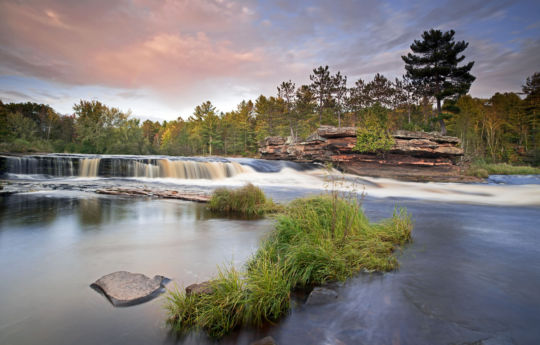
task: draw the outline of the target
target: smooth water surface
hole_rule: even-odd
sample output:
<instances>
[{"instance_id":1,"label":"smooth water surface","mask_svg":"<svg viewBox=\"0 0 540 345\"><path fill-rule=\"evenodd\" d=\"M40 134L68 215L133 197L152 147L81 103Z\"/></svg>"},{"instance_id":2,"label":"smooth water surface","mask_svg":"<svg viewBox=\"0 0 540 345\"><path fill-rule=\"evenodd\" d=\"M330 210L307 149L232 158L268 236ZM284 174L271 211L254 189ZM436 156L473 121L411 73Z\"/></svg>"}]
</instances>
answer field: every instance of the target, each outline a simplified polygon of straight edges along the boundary
<instances>
[{"instance_id":1,"label":"smooth water surface","mask_svg":"<svg viewBox=\"0 0 540 345\"><path fill-rule=\"evenodd\" d=\"M164 324L163 297L138 306L116 309L101 295L88 286L105 274L120 270L143 273L151 277L159 273L173 280L167 287L173 288L175 283L184 286L209 279L215 273L217 264L232 263L239 265L255 250L259 240L273 226L270 220L240 220L217 218L206 210L205 206L189 202L142 199L135 200L101 197L93 194L54 193L15 194L0 201L0 344L151 344L164 342L168 336Z\"/></svg>"},{"instance_id":2,"label":"smooth water surface","mask_svg":"<svg viewBox=\"0 0 540 345\"><path fill-rule=\"evenodd\" d=\"M338 287L339 298L334 304L307 307L298 297L290 314L278 323L259 329L242 329L223 339L220 344L247 344L266 335L274 336L278 344L480 344L540 344L540 176L493 176L483 184L433 183L416 183L348 175L296 163L237 158L208 158L70 155L39 155L28 157L0 157L0 171L10 179L4 182L4 192L32 191L0 198L0 344L208 344L213 342L200 332L178 339L165 326L165 295L138 306L116 308L88 286L101 276L120 270L143 273L151 277L157 274L173 279L168 288L205 281L217 273L219 265L232 263L239 268L256 249L260 240L274 227L272 219L247 220L229 219L210 213L204 205L179 201L136 198L105 197L92 193L98 189L120 187L207 193L220 186L237 187L249 182L259 186L276 201L285 202L301 196L336 190L368 194L362 204L370 220L390 217L396 205L407 207L414 220L413 241L399 253L400 269L386 274L361 274Z\"/></svg>"},{"instance_id":3,"label":"smooth water surface","mask_svg":"<svg viewBox=\"0 0 540 345\"><path fill-rule=\"evenodd\" d=\"M170 334L164 324L163 296L142 305L116 309L103 297L90 288L89 284L101 276L117 270L140 272L150 276L161 274L173 279L173 284L186 285L207 279L217 271L216 265L233 261L238 267L255 251L260 238L272 228L272 220L239 220L219 218L209 213L203 205L186 202L143 199L102 198L88 193L49 192L14 195L3 199L0 210L0 273L3 278L0 284L0 344L112 344L213 343L203 335L195 334L179 339ZM272 335L279 344L464 344L483 339L494 339L503 344L537 344L540 337L540 259L540 208L466 205L398 199L377 199L368 197L363 203L367 214L373 220L390 216L396 204L407 207L415 222L414 242L406 247L400 255L401 268L397 271L385 274L362 274L338 288L338 302L318 307L298 305L279 324L258 330L244 329L224 339L223 344L247 344L266 335ZM268 193L278 200L300 195L306 192L269 189Z\"/></svg>"}]
</instances>

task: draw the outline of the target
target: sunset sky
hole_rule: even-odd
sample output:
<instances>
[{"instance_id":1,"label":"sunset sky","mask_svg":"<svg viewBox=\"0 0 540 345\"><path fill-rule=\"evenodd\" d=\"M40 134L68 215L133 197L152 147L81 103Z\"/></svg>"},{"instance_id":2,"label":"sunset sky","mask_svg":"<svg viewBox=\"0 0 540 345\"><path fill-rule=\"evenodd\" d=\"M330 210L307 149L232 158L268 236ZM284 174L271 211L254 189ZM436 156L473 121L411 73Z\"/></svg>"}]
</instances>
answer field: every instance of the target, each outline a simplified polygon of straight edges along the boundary
<instances>
[{"instance_id":1,"label":"sunset sky","mask_svg":"<svg viewBox=\"0 0 540 345\"><path fill-rule=\"evenodd\" d=\"M378 72L392 78L403 75L404 69L400 56L406 54L412 41L431 28L456 30L456 39L468 41L467 60L477 61L471 73L478 77L471 90L472 96L485 97L499 91L519 91L525 78L540 70L540 1L434 0L410 2L406 1L236 1L220 0L163 1L143 0L54 0L18 1L0 0L0 98L4 103L29 101L49 104L63 114L71 114L73 104L82 99L97 99L108 105L131 111L136 117L169 120L190 115L197 104L210 99L220 111L231 111L242 99L255 99L259 94L274 95L279 82L290 79L298 85L308 83L311 70L320 65L329 65L332 72L340 71L349 77L349 87L359 78L370 79Z\"/></svg>"}]
</instances>

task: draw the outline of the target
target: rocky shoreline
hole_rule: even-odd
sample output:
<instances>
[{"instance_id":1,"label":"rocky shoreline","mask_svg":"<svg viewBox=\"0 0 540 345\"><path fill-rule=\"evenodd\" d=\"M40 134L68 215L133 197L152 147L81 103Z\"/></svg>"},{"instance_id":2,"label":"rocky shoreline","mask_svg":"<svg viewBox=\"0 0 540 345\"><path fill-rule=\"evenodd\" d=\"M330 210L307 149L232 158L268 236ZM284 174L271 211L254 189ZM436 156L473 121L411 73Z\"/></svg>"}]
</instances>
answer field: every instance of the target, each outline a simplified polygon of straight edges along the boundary
<instances>
[{"instance_id":1,"label":"rocky shoreline","mask_svg":"<svg viewBox=\"0 0 540 345\"><path fill-rule=\"evenodd\" d=\"M416 132L400 130L392 134L395 143L389 151L382 153L360 153L353 151L356 144L356 127L342 127L322 126L304 141L295 143L291 142L288 138L278 137L268 137L261 144L259 150L262 159L275 160L289 160L299 162L307 162L330 163L335 167L345 172L363 176L382 177L410 181L467 182L478 182L479 178L463 175L465 165L462 160L464 152L460 146L460 139L456 137L444 136L437 133Z\"/></svg>"}]
</instances>

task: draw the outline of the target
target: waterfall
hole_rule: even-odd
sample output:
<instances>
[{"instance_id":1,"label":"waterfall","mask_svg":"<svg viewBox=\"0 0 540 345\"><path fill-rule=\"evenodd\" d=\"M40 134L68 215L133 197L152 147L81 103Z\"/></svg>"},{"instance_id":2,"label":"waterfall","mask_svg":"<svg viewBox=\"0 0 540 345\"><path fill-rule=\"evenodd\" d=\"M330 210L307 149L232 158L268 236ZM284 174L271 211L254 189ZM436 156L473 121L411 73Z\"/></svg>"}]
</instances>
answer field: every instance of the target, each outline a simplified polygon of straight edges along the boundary
<instances>
[{"instance_id":1,"label":"waterfall","mask_svg":"<svg viewBox=\"0 0 540 345\"><path fill-rule=\"evenodd\" d=\"M76 176L88 178L99 177L129 177L191 179L204 179L213 180L229 178L242 173L253 171L250 167L228 159L204 158L182 159L154 156L115 156L107 155L101 156L71 155L49 154L51 155L13 156L0 156L0 174L29 175L41 175L45 177L67 177Z\"/></svg>"},{"instance_id":2,"label":"waterfall","mask_svg":"<svg viewBox=\"0 0 540 345\"><path fill-rule=\"evenodd\" d=\"M166 159L158 160L158 172L160 177L168 177L182 179L213 179L211 180L221 179L234 176L240 173L246 172L246 169L236 162L206 162L184 161L171 161ZM147 177L154 177L152 176L144 176Z\"/></svg>"},{"instance_id":3,"label":"waterfall","mask_svg":"<svg viewBox=\"0 0 540 345\"><path fill-rule=\"evenodd\" d=\"M84 177L97 177L98 175L98 171L101 159L102 158L81 158L80 161L80 167L79 176Z\"/></svg>"},{"instance_id":4,"label":"waterfall","mask_svg":"<svg viewBox=\"0 0 540 345\"><path fill-rule=\"evenodd\" d=\"M42 175L55 177L66 176L73 176L76 168L71 157L65 157L61 156L53 157L46 155L41 156L23 156L19 157L13 156L0 156L0 175L6 173L20 175Z\"/></svg>"},{"instance_id":5,"label":"waterfall","mask_svg":"<svg viewBox=\"0 0 540 345\"><path fill-rule=\"evenodd\" d=\"M141 161L134 161L130 176L136 177L157 178L196 179L208 179L215 180L234 176L247 171L243 166L235 162L215 162L183 161L172 161L168 159L159 159L147 162Z\"/></svg>"}]
</instances>

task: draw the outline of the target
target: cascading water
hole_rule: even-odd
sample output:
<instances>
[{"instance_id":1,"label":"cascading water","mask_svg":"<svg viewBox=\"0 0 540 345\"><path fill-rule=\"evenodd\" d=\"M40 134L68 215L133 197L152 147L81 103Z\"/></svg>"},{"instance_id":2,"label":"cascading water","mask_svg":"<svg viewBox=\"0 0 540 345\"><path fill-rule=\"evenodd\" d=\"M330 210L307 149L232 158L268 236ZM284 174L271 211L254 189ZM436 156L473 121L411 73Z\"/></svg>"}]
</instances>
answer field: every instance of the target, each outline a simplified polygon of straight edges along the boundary
<instances>
[{"instance_id":1,"label":"cascading water","mask_svg":"<svg viewBox=\"0 0 540 345\"><path fill-rule=\"evenodd\" d=\"M76 161L71 157L40 155L38 156L23 156L19 157L13 156L0 156L0 175L6 174L25 175L37 175L60 176L75 176L78 164L78 160Z\"/></svg>"},{"instance_id":2,"label":"cascading water","mask_svg":"<svg viewBox=\"0 0 540 345\"><path fill-rule=\"evenodd\" d=\"M83 155L52 154L17 157L11 156L0 156L0 174L14 179L38 179L43 186L44 180L54 176L56 182L63 177L69 177L61 183L68 184L76 184L74 177L93 178L92 185L100 184L115 185L129 182L133 186L142 183L159 185L159 188L206 191L222 186L239 187L249 183L262 187L267 191L273 189L283 191L298 189L310 189L314 194L331 190L365 192L368 197L389 198L413 198L449 202L506 205L540 205L540 185L538 176L530 176L515 185L512 177L496 180L502 184L484 183L473 184L455 183L424 183L406 182L388 179L347 175L334 170L321 169L320 166L284 161L274 161L245 158L194 157L95 155ZM112 181L108 178L129 178L133 181Z\"/></svg>"},{"instance_id":3,"label":"cascading water","mask_svg":"<svg viewBox=\"0 0 540 345\"><path fill-rule=\"evenodd\" d=\"M84 158L80 159L80 168L79 175L82 177L97 177L98 175L99 164L100 162L100 158Z\"/></svg>"},{"instance_id":4,"label":"cascading water","mask_svg":"<svg viewBox=\"0 0 540 345\"><path fill-rule=\"evenodd\" d=\"M67 177L76 176L88 178L101 177L167 178L184 179L205 179L214 180L232 177L252 170L249 166L244 166L240 163L223 159L217 160L203 158L191 159L180 159L160 157L150 158L134 156L103 156L99 157L78 155L38 155L17 157L11 156L0 156L0 174L17 175L42 175L56 177Z\"/></svg>"}]
</instances>

